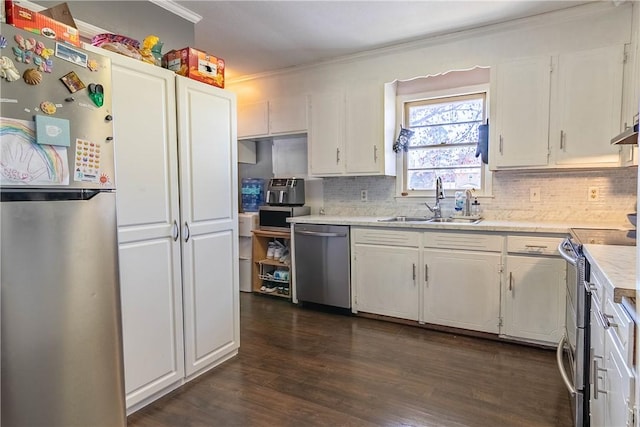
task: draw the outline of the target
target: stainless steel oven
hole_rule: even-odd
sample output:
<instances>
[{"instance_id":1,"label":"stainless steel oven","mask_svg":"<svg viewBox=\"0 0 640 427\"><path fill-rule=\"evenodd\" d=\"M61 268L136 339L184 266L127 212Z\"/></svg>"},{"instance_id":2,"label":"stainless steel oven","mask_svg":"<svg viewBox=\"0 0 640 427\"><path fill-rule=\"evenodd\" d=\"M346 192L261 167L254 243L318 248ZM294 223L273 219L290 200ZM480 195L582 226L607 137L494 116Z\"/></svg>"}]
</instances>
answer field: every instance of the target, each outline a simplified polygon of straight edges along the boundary
<instances>
[{"instance_id":1,"label":"stainless steel oven","mask_svg":"<svg viewBox=\"0 0 640 427\"><path fill-rule=\"evenodd\" d=\"M589 352L589 325L590 299L584 285L586 260L582 252L581 245L574 241L571 237L567 237L558 247L559 254L568 262L567 279L565 333L558 345L557 352L557 364L564 382L571 395L575 426L589 426L589 410L588 406L589 398L589 371L586 363ZM569 371L565 370L568 364Z\"/></svg>"}]
</instances>

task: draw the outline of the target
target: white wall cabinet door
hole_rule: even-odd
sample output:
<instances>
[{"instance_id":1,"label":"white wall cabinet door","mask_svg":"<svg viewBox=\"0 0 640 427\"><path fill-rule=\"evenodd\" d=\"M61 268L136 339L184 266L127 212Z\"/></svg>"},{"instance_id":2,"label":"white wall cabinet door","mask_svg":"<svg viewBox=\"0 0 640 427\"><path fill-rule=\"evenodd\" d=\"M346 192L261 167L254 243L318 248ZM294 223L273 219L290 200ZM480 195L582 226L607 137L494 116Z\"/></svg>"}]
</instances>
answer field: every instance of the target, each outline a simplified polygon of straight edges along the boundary
<instances>
[{"instance_id":1,"label":"white wall cabinet door","mask_svg":"<svg viewBox=\"0 0 640 427\"><path fill-rule=\"evenodd\" d=\"M237 129L238 139L246 138L267 136L269 132L269 106L267 101L261 101L240 105L238 107L237 116L238 118Z\"/></svg>"},{"instance_id":2,"label":"white wall cabinet door","mask_svg":"<svg viewBox=\"0 0 640 427\"><path fill-rule=\"evenodd\" d=\"M495 127L492 133L490 154L490 165L492 169L519 167L546 166L548 162L549 150L549 113L551 66L551 56L541 56L500 63L492 75L492 86L496 95L495 106Z\"/></svg>"},{"instance_id":3,"label":"white wall cabinet door","mask_svg":"<svg viewBox=\"0 0 640 427\"><path fill-rule=\"evenodd\" d=\"M420 252L418 248L406 248L355 244L354 268L356 280L356 303L358 311L383 315L410 320L418 320L419 312L419 278Z\"/></svg>"},{"instance_id":4,"label":"white wall cabinet door","mask_svg":"<svg viewBox=\"0 0 640 427\"><path fill-rule=\"evenodd\" d=\"M177 238L179 211L176 122L175 111L175 78L173 72L156 67L113 53L100 51L112 59L113 107L116 155L118 233L126 400L127 408L131 408L138 403L173 384L179 384L184 376L184 365L180 244Z\"/></svg>"},{"instance_id":5,"label":"white wall cabinet door","mask_svg":"<svg viewBox=\"0 0 640 427\"><path fill-rule=\"evenodd\" d=\"M564 324L566 297L566 262L562 259L516 255L507 257L507 270L503 287L504 297L503 328L501 333L512 337L528 339L556 345L564 333Z\"/></svg>"},{"instance_id":6,"label":"white wall cabinet door","mask_svg":"<svg viewBox=\"0 0 640 427\"><path fill-rule=\"evenodd\" d=\"M555 99L552 103L551 140L556 165L589 166L616 166L620 164L620 147L609 143L610 139L621 131L621 117L624 59L624 46L618 45L559 55Z\"/></svg>"},{"instance_id":7,"label":"white wall cabinet door","mask_svg":"<svg viewBox=\"0 0 640 427\"><path fill-rule=\"evenodd\" d=\"M307 132L307 114L308 108L306 96L293 96L289 97L273 99L269 100L269 131L271 135L294 134Z\"/></svg>"},{"instance_id":8,"label":"white wall cabinet door","mask_svg":"<svg viewBox=\"0 0 640 427\"><path fill-rule=\"evenodd\" d=\"M345 169L344 130L344 113L345 109L344 94L340 91L313 94L311 98L308 147L309 157L309 173L313 176L329 176L343 174Z\"/></svg>"},{"instance_id":9,"label":"white wall cabinet door","mask_svg":"<svg viewBox=\"0 0 640 427\"><path fill-rule=\"evenodd\" d=\"M423 257L425 286L423 310L423 322L491 333L498 333L500 308L500 254L436 249L423 249Z\"/></svg>"},{"instance_id":10,"label":"white wall cabinet door","mask_svg":"<svg viewBox=\"0 0 640 427\"><path fill-rule=\"evenodd\" d=\"M346 95L346 137L345 141L346 157L346 165L345 172L350 175L367 175L384 173L385 159L383 132L383 89L369 84L364 83L348 88Z\"/></svg>"},{"instance_id":11,"label":"white wall cabinet door","mask_svg":"<svg viewBox=\"0 0 640 427\"><path fill-rule=\"evenodd\" d=\"M234 94L177 75L176 79L178 107L178 135L180 151L181 217L183 249L183 272L186 376L196 375L226 356L233 355L239 346L239 319L237 199L236 108Z\"/></svg>"}]
</instances>

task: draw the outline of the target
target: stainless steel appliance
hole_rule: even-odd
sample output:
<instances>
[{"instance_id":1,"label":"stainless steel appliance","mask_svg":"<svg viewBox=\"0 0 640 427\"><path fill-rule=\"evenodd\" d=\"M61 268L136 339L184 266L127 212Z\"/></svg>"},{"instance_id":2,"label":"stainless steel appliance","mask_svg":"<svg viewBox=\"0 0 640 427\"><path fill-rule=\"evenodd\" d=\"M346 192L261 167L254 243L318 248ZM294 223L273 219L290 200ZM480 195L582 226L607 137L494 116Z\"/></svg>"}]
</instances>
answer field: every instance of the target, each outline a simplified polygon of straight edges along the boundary
<instances>
[{"instance_id":1,"label":"stainless steel appliance","mask_svg":"<svg viewBox=\"0 0 640 427\"><path fill-rule=\"evenodd\" d=\"M126 426L117 252L116 203L110 85L111 80L110 61L106 58L26 32L4 24L0 31L10 44L3 52L12 52L24 62L13 61L19 76L29 76L29 80L1 81L0 155L1 281L1 426Z\"/></svg>"},{"instance_id":2,"label":"stainless steel appliance","mask_svg":"<svg viewBox=\"0 0 640 427\"><path fill-rule=\"evenodd\" d=\"M350 277L350 251L349 226L322 225L316 224L295 224L293 235L295 256L295 277L296 295L299 302L308 302L349 309L351 306Z\"/></svg>"},{"instance_id":3,"label":"stainless steel appliance","mask_svg":"<svg viewBox=\"0 0 640 427\"><path fill-rule=\"evenodd\" d=\"M557 363L564 382L572 397L572 406L574 413L574 425L579 426L590 426L589 408L591 375L590 368L591 351L590 334L591 308L591 290L589 286L589 265L583 253L582 244L635 245L635 231L612 229L581 229L577 228L571 230L571 234L559 245L558 250L561 256L568 262L567 281L566 326L565 335L558 345L557 352ZM568 373L565 368L565 359L570 369Z\"/></svg>"},{"instance_id":4,"label":"stainless steel appliance","mask_svg":"<svg viewBox=\"0 0 640 427\"><path fill-rule=\"evenodd\" d=\"M267 205L276 206L301 206L305 204L305 189L304 180L299 178L272 178L269 182L265 201Z\"/></svg>"},{"instance_id":5,"label":"stainless steel appliance","mask_svg":"<svg viewBox=\"0 0 640 427\"><path fill-rule=\"evenodd\" d=\"M272 206L260 206L259 211L259 228L263 230L282 231L290 232L291 224L287 222L287 218L297 216L310 215L310 207L306 206Z\"/></svg>"}]
</instances>

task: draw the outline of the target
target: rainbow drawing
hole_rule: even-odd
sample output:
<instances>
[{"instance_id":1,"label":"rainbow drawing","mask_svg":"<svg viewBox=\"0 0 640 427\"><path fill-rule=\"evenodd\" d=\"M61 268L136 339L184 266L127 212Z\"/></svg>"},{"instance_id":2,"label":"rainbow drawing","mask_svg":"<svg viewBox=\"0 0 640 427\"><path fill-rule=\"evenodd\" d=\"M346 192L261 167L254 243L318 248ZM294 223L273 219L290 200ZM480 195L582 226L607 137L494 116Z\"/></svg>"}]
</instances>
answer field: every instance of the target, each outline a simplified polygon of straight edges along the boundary
<instances>
[{"instance_id":1,"label":"rainbow drawing","mask_svg":"<svg viewBox=\"0 0 640 427\"><path fill-rule=\"evenodd\" d=\"M69 185L69 173L66 147L37 144L35 134L35 122L8 118L0 117L0 185Z\"/></svg>"}]
</instances>

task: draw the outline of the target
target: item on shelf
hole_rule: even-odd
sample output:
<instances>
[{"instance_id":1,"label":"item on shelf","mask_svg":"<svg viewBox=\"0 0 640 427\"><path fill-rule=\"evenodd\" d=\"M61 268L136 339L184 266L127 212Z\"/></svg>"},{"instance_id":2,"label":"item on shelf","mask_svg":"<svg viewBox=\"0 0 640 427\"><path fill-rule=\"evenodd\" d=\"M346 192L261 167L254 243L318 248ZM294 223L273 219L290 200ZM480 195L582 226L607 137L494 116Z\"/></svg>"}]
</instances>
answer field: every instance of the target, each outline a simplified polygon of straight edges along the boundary
<instances>
[{"instance_id":1,"label":"item on shelf","mask_svg":"<svg viewBox=\"0 0 640 427\"><path fill-rule=\"evenodd\" d=\"M190 47L186 47L178 50L172 50L163 55L162 60L162 66L177 73L177 74L215 86L220 88L224 88L224 77L225 63L223 59L210 55L203 51Z\"/></svg>"},{"instance_id":2,"label":"item on shelf","mask_svg":"<svg viewBox=\"0 0 640 427\"><path fill-rule=\"evenodd\" d=\"M115 52L135 59L142 60L142 56L139 51L140 45L140 41L121 35L106 33L102 34L99 34L93 37L91 43L94 46Z\"/></svg>"},{"instance_id":3,"label":"item on shelf","mask_svg":"<svg viewBox=\"0 0 640 427\"><path fill-rule=\"evenodd\" d=\"M163 44L157 36L153 35L149 35L143 40L142 47L138 50L141 55L141 60L148 63L159 66L161 65L161 58L162 56L160 52Z\"/></svg>"},{"instance_id":4,"label":"item on shelf","mask_svg":"<svg viewBox=\"0 0 640 427\"><path fill-rule=\"evenodd\" d=\"M269 259L274 259L275 248L276 248L274 243L273 242L269 242L268 245L268 249L266 254L266 258Z\"/></svg>"},{"instance_id":5,"label":"item on shelf","mask_svg":"<svg viewBox=\"0 0 640 427\"><path fill-rule=\"evenodd\" d=\"M241 190L242 208L244 212L258 212L261 205L264 204L264 190L265 180L260 178L243 178L241 182Z\"/></svg>"},{"instance_id":6,"label":"item on shelf","mask_svg":"<svg viewBox=\"0 0 640 427\"><path fill-rule=\"evenodd\" d=\"M13 1L7 0L5 3L5 8L6 22L11 25L48 38L54 40L71 44L76 46L80 46L80 35L75 25L69 25L45 15L45 13L56 10L58 8L66 7L65 3L55 6L40 13L25 8L14 3ZM73 21L69 12L68 17Z\"/></svg>"}]
</instances>

